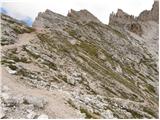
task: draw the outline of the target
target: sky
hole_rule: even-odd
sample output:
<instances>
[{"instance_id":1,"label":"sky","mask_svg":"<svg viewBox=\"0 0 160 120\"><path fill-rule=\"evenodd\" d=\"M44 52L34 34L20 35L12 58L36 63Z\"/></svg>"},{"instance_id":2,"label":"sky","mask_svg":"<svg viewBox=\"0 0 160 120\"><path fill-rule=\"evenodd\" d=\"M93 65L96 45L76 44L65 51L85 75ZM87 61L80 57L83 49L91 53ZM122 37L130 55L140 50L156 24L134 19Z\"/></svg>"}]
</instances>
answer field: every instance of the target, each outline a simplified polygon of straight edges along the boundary
<instances>
[{"instance_id":1,"label":"sky","mask_svg":"<svg viewBox=\"0 0 160 120\"><path fill-rule=\"evenodd\" d=\"M138 16L141 11L148 9L146 10L150 10L154 1L155 0L0 0L1 5L0 9L1 8L0 12L3 12L8 15L17 19L24 21L29 25L31 26L35 18L38 14L39 12L43 12L47 9L49 9L52 11L63 15L66 16L69 10L72 9L77 10L86 9L92 13L94 15L101 21L106 24L108 24L109 18L110 13L115 12L115 14L118 8L119 8L126 12L135 16Z\"/></svg>"}]
</instances>

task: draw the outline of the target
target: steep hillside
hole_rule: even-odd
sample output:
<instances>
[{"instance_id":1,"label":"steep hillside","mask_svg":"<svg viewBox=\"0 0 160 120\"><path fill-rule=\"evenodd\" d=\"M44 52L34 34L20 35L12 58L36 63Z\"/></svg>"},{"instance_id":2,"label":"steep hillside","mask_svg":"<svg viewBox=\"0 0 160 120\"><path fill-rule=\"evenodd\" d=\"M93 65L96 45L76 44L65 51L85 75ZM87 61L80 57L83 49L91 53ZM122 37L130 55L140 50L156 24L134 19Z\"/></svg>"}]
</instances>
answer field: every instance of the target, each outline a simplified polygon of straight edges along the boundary
<instances>
[{"instance_id":1,"label":"steep hillside","mask_svg":"<svg viewBox=\"0 0 160 120\"><path fill-rule=\"evenodd\" d=\"M39 13L34 22L32 28L29 27L8 16L1 14L2 35L1 42L2 47L1 51L2 55L1 58L2 70L1 74L2 78L2 92L1 96L2 106L2 113L1 118L107 118L158 118L158 60L158 53L159 27L158 19L154 11L158 12L159 7L159 3L155 2L151 11L142 12L139 17L131 16L119 9L115 15L113 12L110 16L110 21L108 25L102 23L93 15L86 10L77 11L71 10L66 17L48 10L42 13Z\"/></svg>"}]
</instances>

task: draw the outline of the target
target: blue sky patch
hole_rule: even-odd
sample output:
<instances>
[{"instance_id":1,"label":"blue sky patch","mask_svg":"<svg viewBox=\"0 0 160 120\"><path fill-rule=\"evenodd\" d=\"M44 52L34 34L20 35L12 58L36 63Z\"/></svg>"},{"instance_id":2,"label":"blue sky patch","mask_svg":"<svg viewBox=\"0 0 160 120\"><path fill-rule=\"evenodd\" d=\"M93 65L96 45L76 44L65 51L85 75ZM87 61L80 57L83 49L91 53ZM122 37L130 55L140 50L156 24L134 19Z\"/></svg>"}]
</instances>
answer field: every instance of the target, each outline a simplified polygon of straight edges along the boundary
<instances>
[{"instance_id":1,"label":"blue sky patch","mask_svg":"<svg viewBox=\"0 0 160 120\"><path fill-rule=\"evenodd\" d=\"M25 21L23 22L27 23L27 25L32 26L33 20L29 17L27 17L23 19L20 21Z\"/></svg>"},{"instance_id":2,"label":"blue sky patch","mask_svg":"<svg viewBox=\"0 0 160 120\"><path fill-rule=\"evenodd\" d=\"M6 13L8 13L6 9L2 7L0 7L0 13L8 14Z\"/></svg>"},{"instance_id":3,"label":"blue sky patch","mask_svg":"<svg viewBox=\"0 0 160 120\"><path fill-rule=\"evenodd\" d=\"M28 26L32 26L33 21L32 18L28 17L23 18L25 19L18 19L19 20L25 22ZM10 16L9 13L9 11L3 7L0 7L0 13L2 13ZM15 20L16 19L18 18L14 18L12 15L11 18L12 16Z\"/></svg>"}]
</instances>

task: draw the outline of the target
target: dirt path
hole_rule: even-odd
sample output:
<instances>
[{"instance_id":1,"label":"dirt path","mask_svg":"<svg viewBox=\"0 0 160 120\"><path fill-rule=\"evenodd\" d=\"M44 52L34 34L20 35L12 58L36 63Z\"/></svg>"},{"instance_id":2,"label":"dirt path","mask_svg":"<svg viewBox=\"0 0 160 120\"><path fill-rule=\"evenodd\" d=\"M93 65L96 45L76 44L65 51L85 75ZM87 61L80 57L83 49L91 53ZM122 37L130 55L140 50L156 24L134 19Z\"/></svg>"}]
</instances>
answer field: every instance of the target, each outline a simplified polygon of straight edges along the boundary
<instances>
[{"instance_id":1,"label":"dirt path","mask_svg":"<svg viewBox=\"0 0 160 120\"><path fill-rule=\"evenodd\" d=\"M20 34L19 37L19 38L16 42L16 43L9 45L2 46L2 51L7 51L5 50L9 49L17 48L24 45L29 44L30 41L33 40L34 36L35 38L35 33L29 33L31 34L25 33L24 34Z\"/></svg>"},{"instance_id":2,"label":"dirt path","mask_svg":"<svg viewBox=\"0 0 160 120\"><path fill-rule=\"evenodd\" d=\"M61 91L48 91L43 89L43 90L35 88L32 88L28 87L22 83L17 81L18 77L13 75L9 74L5 67L2 67L2 74L0 74L4 77L2 77L2 81L3 85L7 86L13 91L18 94L31 95L39 97L41 97L45 98L48 102L48 103L45 109L45 113L46 111L50 117L51 116L55 118L79 118L79 115L75 112L79 112L77 111L71 107L70 107L69 103L68 105L66 99L68 96L66 94Z\"/></svg>"},{"instance_id":3,"label":"dirt path","mask_svg":"<svg viewBox=\"0 0 160 120\"><path fill-rule=\"evenodd\" d=\"M8 87L15 93L18 94L26 95L30 95L34 96L41 97L45 98L48 102L48 103L43 111L49 115L49 117L56 118L80 118L80 114L78 114L78 110L76 110L69 105L66 100L68 98L67 94L62 91L57 90L50 92L52 91L43 90L45 89L32 88L27 85L26 85L22 82L20 82L20 80L18 76L10 74L7 70L6 67L2 66L1 65L1 70L0 74L2 81L2 83L1 84ZM19 42L18 42L13 45L8 45L3 47L2 49L3 51L17 47L19 47L23 45L28 44L31 39L33 39L34 35L33 33L32 37L27 37L32 35L22 34L24 35L20 35L19 40Z\"/></svg>"}]
</instances>

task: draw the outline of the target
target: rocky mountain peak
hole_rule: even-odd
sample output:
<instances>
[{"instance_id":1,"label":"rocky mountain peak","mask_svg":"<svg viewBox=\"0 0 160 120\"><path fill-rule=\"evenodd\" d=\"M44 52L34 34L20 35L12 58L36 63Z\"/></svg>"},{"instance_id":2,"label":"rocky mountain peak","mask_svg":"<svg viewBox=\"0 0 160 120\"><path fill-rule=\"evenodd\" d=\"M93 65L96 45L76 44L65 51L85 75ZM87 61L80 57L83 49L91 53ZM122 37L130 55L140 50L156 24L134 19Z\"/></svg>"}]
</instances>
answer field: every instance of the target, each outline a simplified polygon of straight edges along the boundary
<instances>
[{"instance_id":1,"label":"rocky mountain peak","mask_svg":"<svg viewBox=\"0 0 160 120\"><path fill-rule=\"evenodd\" d=\"M57 28L57 29L63 25L65 24L65 25L69 23L66 21L70 21L71 20L72 22L87 23L91 21L93 22L100 23L101 23L94 15L89 12L90 11L84 10L76 11L72 9L68 12L67 16L64 16L57 13L51 11L51 10L48 9L44 12L40 12L36 18L32 26L35 28L39 29L46 28L52 28L53 26Z\"/></svg>"},{"instance_id":2,"label":"rocky mountain peak","mask_svg":"<svg viewBox=\"0 0 160 120\"><path fill-rule=\"evenodd\" d=\"M158 23L159 19L159 1L154 1L154 3L151 10L144 10L143 13L142 11L138 17L134 17L133 15L130 15L124 12L123 10L119 9L118 9L116 14L114 13L110 14L109 23L111 25L117 25L122 27L123 25L123 27L127 25L127 24L131 24L136 22L137 23L139 21L145 22L148 21L154 21Z\"/></svg>"},{"instance_id":3,"label":"rocky mountain peak","mask_svg":"<svg viewBox=\"0 0 160 120\"><path fill-rule=\"evenodd\" d=\"M118 17L125 17L130 16L121 9L118 9L116 15Z\"/></svg>"},{"instance_id":4,"label":"rocky mountain peak","mask_svg":"<svg viewBox=\"0 0 160 120\"><path fill-rule=\"evenodd\" d=\"M100 23L100 19L99 21L97 17L96 17L88 11L84 9L85 10L76 11L72 9L68 12L68 15L67 16L74 19L75 20L83 22L88 22L92 21L95 22Z\"/></svg>"},{"instance_id":5,"label":"rocky mountain peak","mask_svg":"<svg viewBox=\"0 0 160 120\"><path fill-rule=\"evenodd\" d=\"M143 13L142 11L138 17L138 20L143 21L154 21L158 23L159 23L159 1L154 1L154 3L151 10L144 10Z\"/></svg>"},{"instance_id":6,"label":"rocky mountain peak","mask_svg":"<svg viewBox=\"0 0 160 120\"><path fill-rule=\"evenodd\" d=\"M124 25L132 22L135 21L134 16L128 14L123 11L124 10L118 9L116 15L115 13L111 13L110 15L109 22L110 25L121 25L119 26L123 25L122 26Z\"/></svg>"},{"instance_id":7,"label":"rocky mountain peak","mask_svg":"<svg viewBox=\"0 0 160 120\"><path fill-rule=\"evenodd\" d=\"M64 23L64 22L66 18L65 16L59 14L52 11L48 9L46 9L45 12L40 12L33 23L32 27L33 26L35 28L39 29L48 28L52 28L54 25L54 27L58 27L59 25L57 24L61 24Z\"/></svg>"},{"instance_id":8,"label":"rocky mountain peak","mask_svg":"<svg viewBox=\"0 0 160 120\"><path fill-rule=\"evenodd\" d=\"M159 3L158 1L154 1L154 3L151 10L144 10L143 13L142 11L138 17L134 17L133 15L130 15L124 12L123 10L119 9L118 8L117 13L114 13L110 14L109 23L109 25L114 26L121 28L127 29L128 30L140 36L144 33L143 29L141 25L141 22L145 22L145 23L149 21L153 21L158 23L159 19Z\"/></svg>"}]
</instances>

